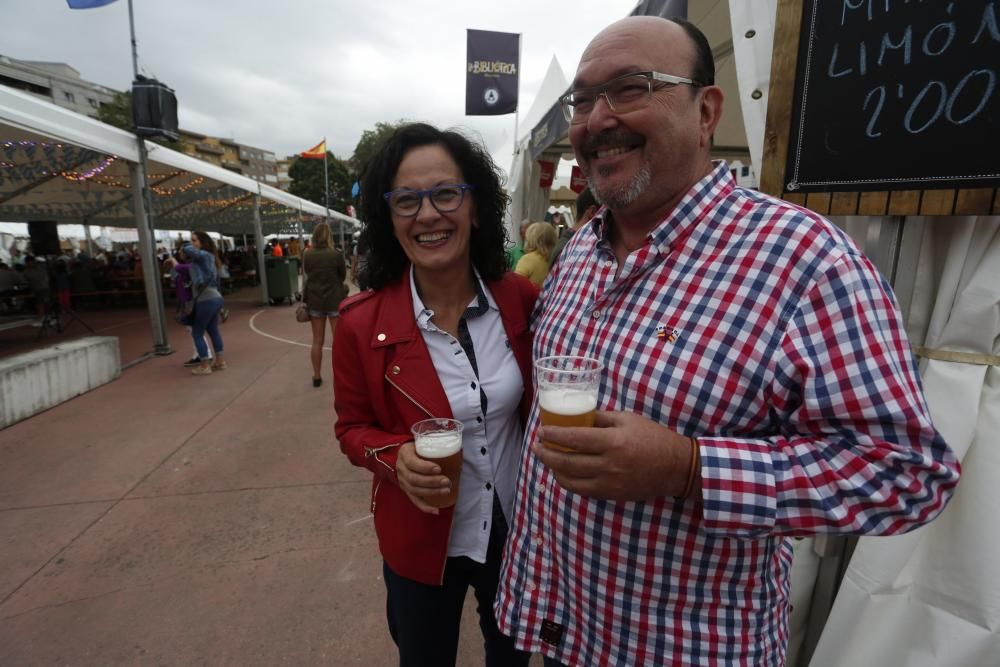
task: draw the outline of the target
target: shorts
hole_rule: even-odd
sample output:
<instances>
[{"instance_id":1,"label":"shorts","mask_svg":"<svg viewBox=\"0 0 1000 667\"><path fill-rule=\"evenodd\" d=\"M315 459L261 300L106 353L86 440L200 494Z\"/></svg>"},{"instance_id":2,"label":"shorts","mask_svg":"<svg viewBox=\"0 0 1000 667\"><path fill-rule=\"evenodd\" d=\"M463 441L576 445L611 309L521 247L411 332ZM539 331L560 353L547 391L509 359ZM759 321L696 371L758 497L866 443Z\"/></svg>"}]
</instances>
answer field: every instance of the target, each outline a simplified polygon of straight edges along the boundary
<instances>
[{"instance_id":1,"label":"shorts","mask_svg":"<svg viewBox=\"0 0 1000 667\"><path fill-rule=\"evenodd\" d=\"M329 317L330 318L334 318L339 317L339 310L329 311L324 311L309 309L309 314L311 318L315 318L320 319Z\"/></svg>"}]
</instances>

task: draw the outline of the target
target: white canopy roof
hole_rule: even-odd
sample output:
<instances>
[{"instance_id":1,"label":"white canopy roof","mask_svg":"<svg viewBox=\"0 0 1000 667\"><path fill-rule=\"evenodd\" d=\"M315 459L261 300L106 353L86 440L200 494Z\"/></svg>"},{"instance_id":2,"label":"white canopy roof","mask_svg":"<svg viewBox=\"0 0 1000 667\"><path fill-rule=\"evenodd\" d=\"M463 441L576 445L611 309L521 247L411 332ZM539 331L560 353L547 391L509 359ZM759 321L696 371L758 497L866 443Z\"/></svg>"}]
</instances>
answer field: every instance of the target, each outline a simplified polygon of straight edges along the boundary
<instances>
[{"instance_id":1,"label":"white canopy roof","mask_svg":"<svg viewBox=\"0 0 1000 667\"><path fill-rule=\"evenodd\" d=\"M134 135L29 95L0 85L0 219L15 221L52 220L62 223L83 223L134 228L133 199L127 163L138 163L138 146ZM321 206L223 168L147 141L149 183L153 193L154 225L159 228L199 228L231 233L252 231L253 219L253 194L261 195L261 222L268 232L293 228L303 216L324 217L328 212ZM354 218L330 210L331 221L341 221L351 228L360 224Z\"/></svg>"}]
</instances>

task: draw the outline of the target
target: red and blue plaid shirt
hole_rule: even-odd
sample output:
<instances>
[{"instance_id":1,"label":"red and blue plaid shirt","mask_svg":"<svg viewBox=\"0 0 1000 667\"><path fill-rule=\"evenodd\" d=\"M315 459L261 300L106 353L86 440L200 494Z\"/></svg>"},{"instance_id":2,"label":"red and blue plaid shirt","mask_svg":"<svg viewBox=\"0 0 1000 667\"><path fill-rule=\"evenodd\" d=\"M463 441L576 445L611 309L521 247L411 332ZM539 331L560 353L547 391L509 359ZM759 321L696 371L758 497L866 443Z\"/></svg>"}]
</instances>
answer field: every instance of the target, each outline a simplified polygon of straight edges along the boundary
<instances>
[{"instance_id":1,"label":"red and blue plaid shirt","mask_svg":"<svg viewBox=\"0 0 1000 667\"><path fill-rule=\"evenodd\" d=\"M526 447L496 607L499 626L523 648L575 665L782 665L787 644L791 537L824 533L888 535L906 532L934 518L945 507L960 474L957 460L931 423L912 354L890 287L844 232L813 213L735 185L725 164L720 162L649 235L646 244L629 255L620 271L608 239L606 212L572 238L546 280L535 314L535 358L559 354L586 355L605 362L598 408L636 413L700 441L702 499L617 502L590 499L563 490ZM537 400L525 436L536 441Z\"/></svg>"}]
</instances>

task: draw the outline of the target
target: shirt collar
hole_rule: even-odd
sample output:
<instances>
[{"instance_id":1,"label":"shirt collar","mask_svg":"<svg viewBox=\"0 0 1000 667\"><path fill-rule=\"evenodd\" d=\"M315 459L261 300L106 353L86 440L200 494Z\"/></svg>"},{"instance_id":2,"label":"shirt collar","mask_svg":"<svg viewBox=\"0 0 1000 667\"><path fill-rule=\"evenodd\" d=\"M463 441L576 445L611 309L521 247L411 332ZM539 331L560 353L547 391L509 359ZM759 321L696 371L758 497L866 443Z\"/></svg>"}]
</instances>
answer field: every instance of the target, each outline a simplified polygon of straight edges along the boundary
<instances>
[{"instance_id":1,"label":"shirt collar","mask_svg":"<svg viewBox=\"0 0 1000 667\"><path fill-rule=\"evenodd\" d=\"M476 296L466 309L463 316L469 319L485 314L489 310L500 311L491 293L485 286L477 269L473 267L475 282ZM437 329L431 322L434 312L425 306L416 288L414 269L411 263L410 270L410 287L415 319L419 327L423 329Z\"/></svg>"},{"instance_id":2,"label":"shirt collar","mask_svg":"<svg viewBox=\"0 0 1000 667\"><path fill-rule=\"evenodd\" d=\"M674 244L680 239L686 238L696 224L715 206L719 196L732 190L736 185L725 160L713 161L714 168L690 189L666 217L659 221L649 234L647 238L650 244L663 252L669 251ZM588 226L598 243L610 243L610 227L613 222L613 212L603 204Z\"/></svg>"}]
</instances>

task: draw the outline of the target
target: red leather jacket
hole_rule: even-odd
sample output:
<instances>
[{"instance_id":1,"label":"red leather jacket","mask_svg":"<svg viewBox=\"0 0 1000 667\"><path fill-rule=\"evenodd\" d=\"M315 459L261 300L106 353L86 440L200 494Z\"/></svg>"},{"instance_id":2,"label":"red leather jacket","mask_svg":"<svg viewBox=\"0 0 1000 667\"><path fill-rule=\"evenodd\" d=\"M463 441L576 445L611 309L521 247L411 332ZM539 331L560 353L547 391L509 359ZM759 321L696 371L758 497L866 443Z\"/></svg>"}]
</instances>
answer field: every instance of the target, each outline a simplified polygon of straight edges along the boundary
<instances>
[{"instance_id":1,"label":"red leather jacket","mask_svg":"<svg viewBox=\"0 0 1000 667\"><path fill-rule=\"evenodd\" d=\"M337 418L335 432L342 450L354 464L373 471L371 506L381 554L396 574L434 586L442 583L453 513L451 508L432 516L417 509L397 484L395 468L399 445L411 440L410 428L414 422L431 417L452 418L450 406L414 317L408 269L402 279L378 291L365 292L342 302L333 347L334 389ZM521 416L524 421L530 407L532 382L530 316L539 290L526 279L508 271L500 280L485 283L493 296L527 390L521 402Z\"/></svg>"}]
</instances>

